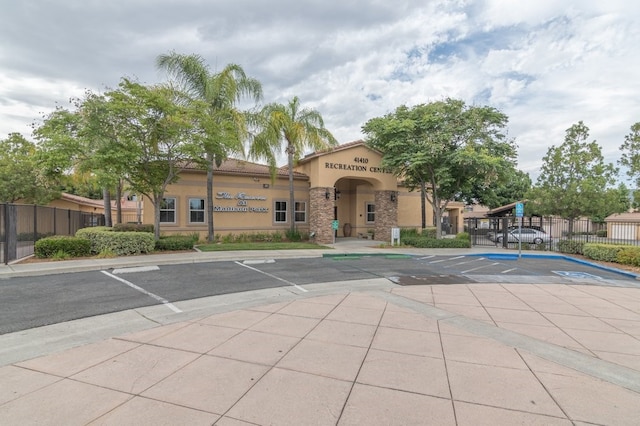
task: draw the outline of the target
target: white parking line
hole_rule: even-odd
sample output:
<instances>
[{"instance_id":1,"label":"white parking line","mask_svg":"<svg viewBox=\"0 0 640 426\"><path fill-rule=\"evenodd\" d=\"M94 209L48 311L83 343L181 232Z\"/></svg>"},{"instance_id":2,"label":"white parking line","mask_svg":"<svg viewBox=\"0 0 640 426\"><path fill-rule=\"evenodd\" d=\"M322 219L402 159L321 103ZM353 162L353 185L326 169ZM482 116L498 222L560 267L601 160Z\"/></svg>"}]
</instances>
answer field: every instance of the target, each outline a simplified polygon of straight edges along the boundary
<instances>
[{"instance_id":1,"label":"white parking line","mask_svg":"<svg viewBox=\"0 0 640 426\"><path fill-rule=\"evenodd\" d=\"M131 273L140 272L146 272L159 270L159 266L142 266L140 267L130 267L115 269L113 269L112 273L115 274Z\"/></svg>"},{"instance_id":2,"label":"white parking line","mask_svg":"<svg viewBox=\"0 0 640 426\"><path fill-rule=\"evenodd\" d=\"M497 262L496 263L488 264L490 265L485 265L470 269L471 270L462 271L461 274L464 274L470 272L487 267L492 266L498 265L501 263Z\"/></svg>"},{"instance_id":3,"label":"white parking line","mask_svg":"<svg viewBox=\"0 0 640 426\"><path fill-rule=\"evenodd\" d=\"M500 272L503 274L511 272L517 269L518 268L513 268Z\"/></svg>"},{"instance_id":4,"label":"white parking line","mask_svg":"<svg viewBox=\"0 0 640 426\"><path fill-rule=\"evenodd\" d=\"M430 261L429 263L431 264L443 262L451 260L454 260L466 257L464 256L457 256L455 257L442 259L440 260Z\"/></svg>"},{"instance_id":5,"label":"white parking line","mask_svg":"<svg viewBox=\"0 0 640 426\"><path fill-rule=\"evenodd\" d=\"M121 282L134 289L144 294L149 296L165 305L170 309L176 313L181 313L182 311L167 300L144 289L128 281L103 270L102 273L116 280Z\"/></svg>"},{"instance_id":6,"label":"white parking line","mask_svg":"<svg viewBox=\"0 0 640 426\"><path fill-rule=\"evenodd\" d=\"M252 270L259 273L263 274L272 278L278 280L295 287L297 289L303 292L307 292L309 291L301 287L296 284L289 281L276 276L265 272L258 269L242 263L238 261L235 261L234 263Z\"/></svg>"},{"instance_id":7,"label":"white parking line","mask_svg":"<svg viewBox=\"0 0 640 426\"><path fill-rule=\"evenodd\" d=\"M445 266L445 268L448 268L465 264L472 263L484 260L486 260L485 258L481 257L479 258L478 258L464 262L460 262L453 264Z\"/></svg>"}]
</instances>

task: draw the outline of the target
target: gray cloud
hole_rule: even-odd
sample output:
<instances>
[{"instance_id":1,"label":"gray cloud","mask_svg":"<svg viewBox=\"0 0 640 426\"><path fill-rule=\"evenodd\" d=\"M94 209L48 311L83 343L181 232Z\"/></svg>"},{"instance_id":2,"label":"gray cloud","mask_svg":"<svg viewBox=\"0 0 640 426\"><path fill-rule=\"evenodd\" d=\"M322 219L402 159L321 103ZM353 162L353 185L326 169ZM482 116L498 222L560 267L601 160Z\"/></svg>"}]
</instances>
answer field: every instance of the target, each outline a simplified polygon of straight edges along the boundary
<instances>
[{"instance_id":1,"label":"gray cloud","mask_svg":"<svg viewBox=\"0 0 640 426\"><path fill-rule=\"evenodd\" d=\"M535 176L548 146L562 143L565 129L583 119L611 162L620 155L617 149L632 124L640 120L637 112L640 84L637 77L640 43L640 5L621 0L514 2L510 0L424 1L401 0L397 2L353 0L332 1L178 0L35 0L4 3L0 21L0 136L16 130L28 135L28 126L40 113L81 94L85 88L97 90L116 86L123 75L151 84L167 78L154 67L156 55L172 51L201 54L214 70L235 62L264 84L265 102L285 102L296 94L306 106L317 108L324 116L326 125L343 142L361 138L360 127L369 119L394 110L398 105L423 103L449 96L496 107L510 116L510 135L519 142L520 167Z\"/></svg>"}]
</instances>

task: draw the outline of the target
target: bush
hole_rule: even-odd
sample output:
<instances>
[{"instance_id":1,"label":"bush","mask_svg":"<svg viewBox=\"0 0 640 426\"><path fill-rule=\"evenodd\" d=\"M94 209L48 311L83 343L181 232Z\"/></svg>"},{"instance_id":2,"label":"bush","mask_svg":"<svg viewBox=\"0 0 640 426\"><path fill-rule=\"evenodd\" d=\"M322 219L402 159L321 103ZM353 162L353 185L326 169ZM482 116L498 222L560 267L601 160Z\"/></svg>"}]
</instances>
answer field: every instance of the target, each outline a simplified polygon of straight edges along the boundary
<instances>
[{"instance_id":1,"label":"bush","mask_svg":"<svg viewBox=\"0 0 640 426\"><path fill-rule=\"evenodd\" d=\"M437 228L435 227L428 227L423 229L422 229L421 233L422 237L427 238L436 239L437 233Z\"/></svg>"},{"instance_id":2,"label":"bush","mask_svg":"<svg viewBox=\"0 0 640 426\"><path fill-rule=\"evenodd\" d=\"M618 254L620 251L630 247L630 246L619 245L586 243L583 248L583 255L589 258L597 261L616 262L617 260Z\"/></svg>"},{"instance_id":3,"label":"bush","mask_svg":"<svg viewBox=\"0 0 640 426\"><path fill-rule=\"evenodd\" d=\"M118 256L151 252L155 246L155 239L153 233L143 232L115 232L112 228L104 227L94 227L92 228L84 228L77 231L76 236L81 238L85 238L91 242L91 252L96 254L104 251L102 250L109 250Z\"/></svg>"},{"instance_id":4,"label":"bush","mask_svg":"<svg viewBox=\"0 0 640 426\"><path fill-rule=\"evenodd\" d=\"M622 249L617 253L617 257L616 262L625 265L640 266L640 247L634 247L627 247Z\"/></svg>"},{"instance_id":5,"label":"bush","mask_svg":"<svg viewBox=\"0 0 640 426\"><path fill-rule=\"evenodd\" d=\"M470 241L470 234L466 232L461 232L457 234L456 234L455 238L458 239Z\"/></svg>"},{"instance_id":6,"label":"bush","mask_svg":"<svg viewBox=\"0 0 640 426\"><path fill-rule=\"evenodd\" d=\"M287 240L291 241L292 242L299 242L302 240L302 236L300 232L296 229L292 230L287 230L285 233Z\"/></svg>"},{"instance_id":7,"label":"bush","mask_svg":"<svg viewBox=\"0 0 640 426\"><path fill-rule=\"evenodd\" d=\"M193 236L189 236L173 235L171 236L162 236L159 240L155 241L155 250L161 251L176 250L192 250L198 239Z\"/></svg>"},{"instance_id":8,"label":"bush","mask_svg":"<svg viewBox=\"0 0 640 426\"><path fill-rule=\"evenodd\" d=\"M154 224L146 224L128 223L120 224L116 224L112 227L114 231L125 232L145 232L154 233Z\"/></svg>"},{"instance_id":9,"label":"bush","mask_svg":"<svg viewBox=\"0 0 640 426\"><path fill-rule=\"evenodd\" d=\"M401 240L402 240L407 237L416 237L420 235L417 229L415 228L401 228L400 231L400 236Z\"/></svg>"},{"instance_id":10,"label":"bush","mask_svg":"<svg viewBox=\"0 0 640 426\"><path fill-rule=\"evenodd\" d=\"M91 253L91 244L89 240L82 238L67 236L53 236L40 239L35 243L34 250L35 256L39 258L51 258L55 256L62 257L63 253L71 257L78 257L89 256Z\"/></svg>"},{"instance_id":11,"label":"bush","mask_svg":"<svg viewBox=\"0 0 640 426\"><path fill-rule=\"evenodd\" d=\"M561 240L558 244L558 251L561 253L574 254L578 254L583 255L583 247L585 244L584 242L571 240Z\"/></svg>"},{"instance_id":12,"label":"bush","mask_svg":"<svg viewBox=\"0 0 640 426\"><path fill-rule=\"evenodd\" d=\"M461 239L453 238L440 239L420 237L408 237L401 241L401 243L418 248L470 248L470 241Z\"/></svg>"}]
</instances>

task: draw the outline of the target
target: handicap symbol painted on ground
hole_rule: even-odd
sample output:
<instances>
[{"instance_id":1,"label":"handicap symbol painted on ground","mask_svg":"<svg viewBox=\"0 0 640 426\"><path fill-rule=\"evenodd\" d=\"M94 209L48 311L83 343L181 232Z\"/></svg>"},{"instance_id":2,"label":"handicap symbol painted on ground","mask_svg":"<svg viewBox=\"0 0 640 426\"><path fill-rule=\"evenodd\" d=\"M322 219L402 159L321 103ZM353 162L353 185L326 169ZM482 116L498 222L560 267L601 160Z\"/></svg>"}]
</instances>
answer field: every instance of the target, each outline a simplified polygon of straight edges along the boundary
<instances>
[{"instance_id":1,"label":"handicap symbol painted on ground","mask_svg":"<svg viewBox=\"0 0 640 426\"><path fill-rule=\"evenodd\" d=\"M584 272L574 271L550 271L561 276L568 277L568 278L585 279L593 279L600 280L603 278L598 276Z\"/></svg>"}]
</instances>

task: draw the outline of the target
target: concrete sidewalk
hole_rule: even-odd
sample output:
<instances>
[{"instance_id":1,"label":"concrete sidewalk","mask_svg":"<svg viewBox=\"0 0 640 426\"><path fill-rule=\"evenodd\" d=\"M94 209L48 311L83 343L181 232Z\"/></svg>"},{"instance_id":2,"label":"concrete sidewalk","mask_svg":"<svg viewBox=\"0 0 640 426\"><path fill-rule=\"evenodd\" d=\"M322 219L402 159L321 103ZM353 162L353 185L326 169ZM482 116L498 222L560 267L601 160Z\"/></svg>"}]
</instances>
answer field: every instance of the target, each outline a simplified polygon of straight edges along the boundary
<instances>
[{"instance_id":1,"label":"concrete sidewalk","mask_svg":"<svg viewBox=\"0 0 640 426\"><path fill-rule=\"evenodd\" d=\"M143 424L264 425L452 425L573 424L640 425L640 288L550 284L480 284L397 286L383 279L363 281L305 285L306 293L275 289L174 303L179 307L198 303L201 309L190 319L171 315L152 307L0 336L0 348L63 336L77 332L99 335L106 328L114 337L95 338L93 343L51 353L35 358L26 356L0 368L0 424L103 425ZM244 253L226 253L230 258L247 259ZM115 335L112 326L119 321L122 327ZM344 246L335 250L354 251Z\"/></svg>"}]
</instances>

